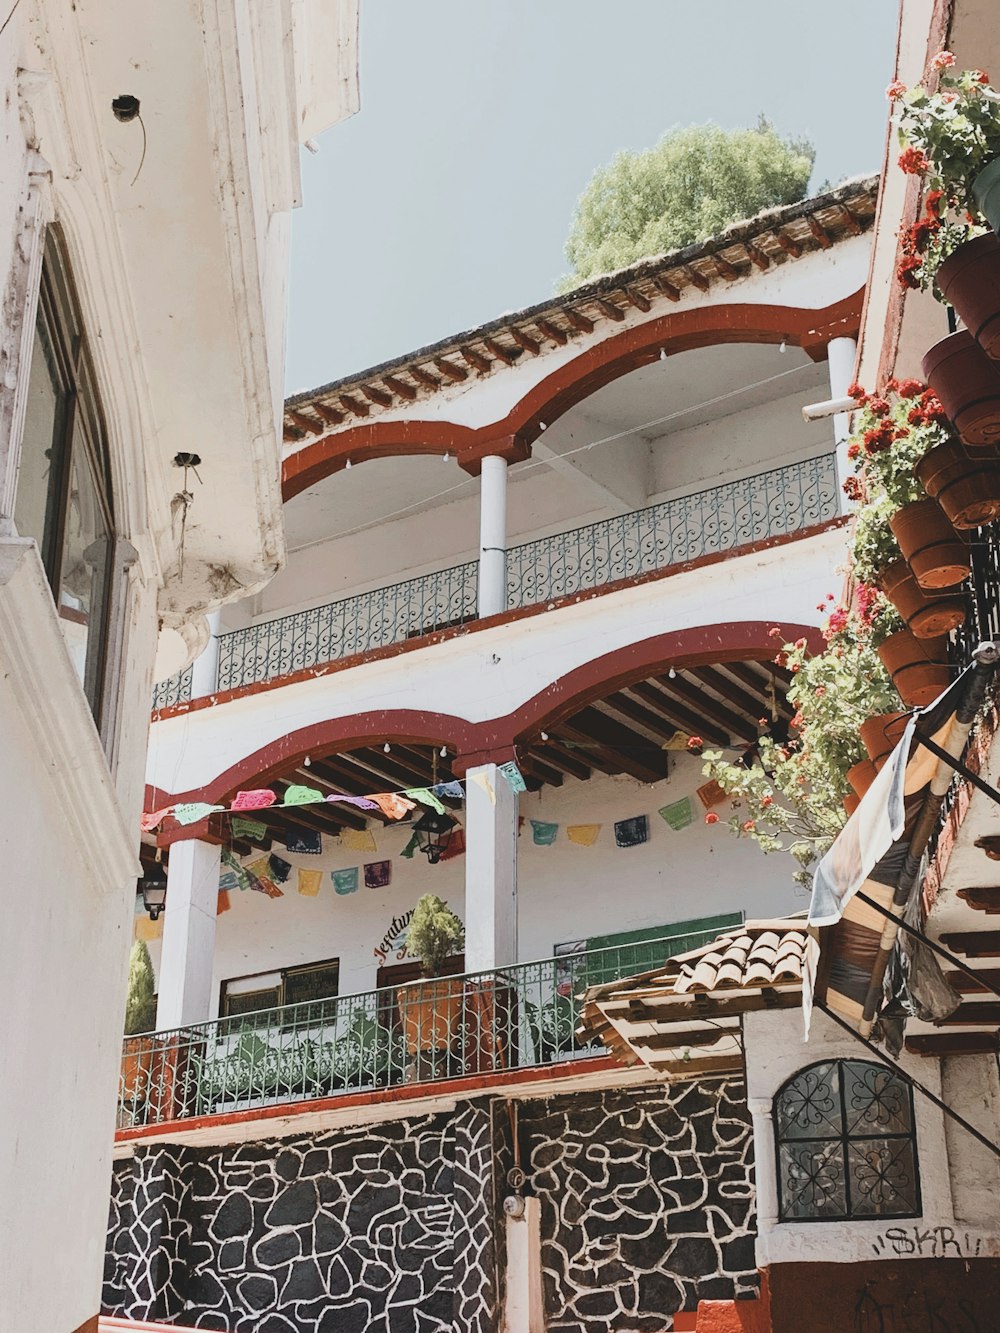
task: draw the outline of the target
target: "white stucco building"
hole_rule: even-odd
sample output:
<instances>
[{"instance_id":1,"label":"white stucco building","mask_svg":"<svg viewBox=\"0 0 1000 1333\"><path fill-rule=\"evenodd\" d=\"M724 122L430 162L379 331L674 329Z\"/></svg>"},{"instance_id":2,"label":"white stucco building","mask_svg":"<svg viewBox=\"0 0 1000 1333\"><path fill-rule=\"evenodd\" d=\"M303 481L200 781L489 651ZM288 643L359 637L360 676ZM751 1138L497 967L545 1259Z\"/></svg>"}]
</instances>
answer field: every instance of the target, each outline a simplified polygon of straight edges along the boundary
<instances>
[{"instance_id":1,"label":"white stucco building","mask_svg":"<svg viewBox=\"0 0 1000 1333\"><path fill-rule=\"evenodd\" d=\"M0 282L0 837L5 859L3 972L15 1004L4 1033L0 1079L1 1327L26 1331L96 1329L125 978L138 864L137 839L153 679L185 665L206 639L205 612L263 587L285 560L278 463L290 211L299 201L298 144L357 109L356 6L349 1L248 7L234 3L146 6L19 0L0 15L0 62L6 94L0 114Z\"/></svg>"}]
</instances>

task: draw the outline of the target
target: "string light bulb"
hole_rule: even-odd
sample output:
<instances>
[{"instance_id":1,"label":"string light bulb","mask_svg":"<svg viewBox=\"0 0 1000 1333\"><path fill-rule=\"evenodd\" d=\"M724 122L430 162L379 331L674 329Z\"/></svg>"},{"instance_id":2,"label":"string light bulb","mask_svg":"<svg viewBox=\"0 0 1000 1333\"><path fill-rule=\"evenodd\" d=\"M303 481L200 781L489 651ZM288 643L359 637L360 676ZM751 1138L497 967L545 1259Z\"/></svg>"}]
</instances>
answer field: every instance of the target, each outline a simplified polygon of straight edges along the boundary
<instances>
[{"instance_id":1,"label":"string light bulb","mask_svg":"<svg viewBox=\"0 0 1000 1333\"><path fill-rule=\"evenodd\" d=\"M780 345L779 349L779 353L783 354L786 352L787 344L785 340L783 340Z\"/></svg>"},{"instance_id":2,"label":"string light bulb","mask_svg":"<svg viewBox=\"0 0 1000 1333\"><path fill-rule=\"evenodd\" d=\"M346 459L345 469L350 470L352 466L351 458Z\"/></svg>"},{"instance_id":3,"label":"string light bulb","mask_svg":"<svg viewBox=\"0 0 1000 1333\"><path fill-rule=\"evenodd\" d=\"M547 424L543 421L539 421L539 428L542 432L547 429Z\"/></svg>"},{"instance_id":4,"label":"string light bulb","mask_svg":"<svg viewBox=\"0 0 1000 1333\"><path fill-rule=\"evenodd\" d=\"M670 679L675 679L677 674L675 669L672 665L669 670L668 675Z\"/></svg>"},{"instance_id":5,"label":"string light bulb","mask_svg":"<svg viewBox=\"0 0 1000 1333\"><path fill-rule=\"evenodd\" d=\"M391 752L391 747L390 742L386 741L383 747L383 752L387 754Z\"/></svg>"},{"instance_id":6,"label":"string light bulb","mask_svg":"<svg viewBox=\"0 0 1000 1333\"><path fill-rule=\"evenodd\" d=\"M311 765L311 757L307 755L304 760L304 766L308 769Z\"/></svg>"},{"instance_id":7,"label":"string light bulb","mask_svg":"<svg viewBox=\"0 0 1000 1333\"><path fill-rule=\"evenodd\" d=\"M442 746L439 753L441 758L446 758L448 753L446 746Z\"/></svg>"},{"instance_id":8,"label":"string light bulb","mask_svg":"<svg viewBox=\"0 0 1000 1333\"><path fill-rule=\"evenodd\" d=\"M451 458L450 451L446 451L443 456L442 461L448 463Z\"/></svg>"},{"instance_id":9,"label":"string light bulb","mask_svg":"<svg viewBox=\"0 0 1000 1333\"><path fill-rule=\"evenodd\" d=\"M549 740L548 733L542 731L540 734L540 739L544 742Z\"/></svg>"},{"instance_id":10,"label":"string light bulb","mask_svg":"<svg viewBox=\"0 0 1000 1333\"><path fill-rule=\"evenodd\" d=\"M667 353L665 348L661 348L659 354L659 361L667 361Z\"/></svg>"}]
</instances>

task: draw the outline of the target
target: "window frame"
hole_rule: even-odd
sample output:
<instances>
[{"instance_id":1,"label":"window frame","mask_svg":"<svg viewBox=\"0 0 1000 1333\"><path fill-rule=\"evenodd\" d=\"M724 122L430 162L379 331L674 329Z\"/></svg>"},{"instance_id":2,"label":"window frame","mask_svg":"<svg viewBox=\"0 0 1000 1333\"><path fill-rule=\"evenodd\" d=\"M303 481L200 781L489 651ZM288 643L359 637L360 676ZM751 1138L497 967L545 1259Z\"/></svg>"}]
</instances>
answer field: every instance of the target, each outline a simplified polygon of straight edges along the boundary
<instances>
[{"instance_id":1,"label":"window frame","mask_svg":"<svg viewBox=\"0 0 1000 1333\"><path fill-rule=\"evenodd\" d=\"M291 1003L300 1004L321 1004L340 998L340 958L338 956L301 964L296 964L281 968L272 968L257 972L223 979L220 986L219 1018L245 1021L252 1021L255 1015L271 1013L286 1007ZM318 999L290 1002L286 999L286 987L289 976L300 976L308 972L336 968L337 975L335 993ZM238 995L251 994L277 990L278 1004L259 1010L251 1010L241 1014L229 1014L228 1009L230 994L234 998ZM229 987L236 983L251 982L259 978L276 976L280 979L276 986L263 986L230 993Z\"/></svg>"},{"instance_id":2,"label":"window frame","mask_svg":"<svg viewBox=\"0 0 1000 1333\"><path fill-rule=\"evenodd\" d=\"M40 274L34 332L47 344L61 402L50 445L53 472L48 481L42 534L18 533L35 537L58 619L72 619L60 602L67 537L67 524L74 466L86 470L108 538L108 552L99 593L98 615L87 624L88 640L81 685L101 735L107 730L110 669L116 655L111 629L122 624L114 605L122 590L118 586L120 533L118 528L107 426L98 383L90 353L80 304L65 243L57 226L51 225L46 230ZM13 511L16 523L17 501L24 442L22 425L13 495ZM29 385L34 364L35 339L24 382Z\"/></svg>"},{"instance_id":3,"label":"window frame","mask_svg":"<svg viewBox=\"0 0 1000 1333\"><path fill-rule=\"evenodd\" d=\"M922 1196L913 1085L903 1076L887 1066L875 1061L840 1057L828 1057L801 1067L792 1073L775 1092L772 1104L772 1124L775 1158L775 1183L778 1224L837 1224L845 1222L871 1222L882 1223L887 1220L919 1218L922 1214ZM849 1145L873 1140L908 1141L911 1146L913 1166L913 1211L857 1214L851 1189ZM838 1144L844 1166L844 1198L846 1202L846 1212L811 1216L793 1216L786 1214L786 1203L783 1194L784 1171L782 1150L789 1145L817 1143ZM905 1091L910 1128L907 1132L853 1133L849 1131L842 1068L851 1065L875 1069L888 1074ZM840 1134L823 1136L781 1137L779 1107L783 1096L799 1078L811 1070L832 1065L837 1067L840 1110Z\"/></svg>"}]
</instances>

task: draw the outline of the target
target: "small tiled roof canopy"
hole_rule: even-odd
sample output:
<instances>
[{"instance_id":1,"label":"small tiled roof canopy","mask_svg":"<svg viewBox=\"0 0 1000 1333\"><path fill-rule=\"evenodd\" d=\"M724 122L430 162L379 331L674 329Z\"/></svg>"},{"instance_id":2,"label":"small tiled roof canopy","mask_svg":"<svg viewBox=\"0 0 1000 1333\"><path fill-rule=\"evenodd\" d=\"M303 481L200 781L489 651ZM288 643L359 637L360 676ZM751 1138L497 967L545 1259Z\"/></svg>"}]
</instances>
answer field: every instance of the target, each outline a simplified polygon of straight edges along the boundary
<instances>
[{"instance_id":1,"label":"small tiled roof canopy","mask_svg":"<svg viewBox=\"0 0 1000 1333\"><path fill-rule=\"evenodd\" d=\"M740 1017L748 1011L796 1006L800 1003L802 974L807 953L817 947L803 917L747 922L698 949L667 959L662 968L588 989L584 994L580 1035L586 1038L600 1037L609 1051L624 1064L645 1063L657 1073L675 1077L741 1068Z\"/></svg>"},{"instance_id":2,"label":"small tiled roof canopy","mask_svg":"<svg viewBox=\"0 0 1000 1333\"><path fill-rule=\"evenodd\" d=\"M525 356L537 357L593 331L596 326L621 324L636 311L648 313L656 303L679 303L691 293L725 288L738 279L788 263L870 229L876 213L878 177L852 179L814 198L764 211L752 219L732 224L717 236L671 253L646 258L618 271L591 280L563 294L367 370L287 398L284 408L284 440L290 446L363 421L375 421L381 413L427 399L471 380L509 367Z\"/></svg>"}]
</instances>

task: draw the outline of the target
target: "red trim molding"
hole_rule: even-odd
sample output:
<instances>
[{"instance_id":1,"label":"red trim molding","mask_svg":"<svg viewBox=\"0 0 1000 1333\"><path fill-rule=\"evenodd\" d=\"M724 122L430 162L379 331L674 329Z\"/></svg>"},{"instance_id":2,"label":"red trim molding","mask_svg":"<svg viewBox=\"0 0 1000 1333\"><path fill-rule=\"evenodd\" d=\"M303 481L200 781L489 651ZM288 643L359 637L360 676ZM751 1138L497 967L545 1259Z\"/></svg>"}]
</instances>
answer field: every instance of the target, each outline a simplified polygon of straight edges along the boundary
<instances>
[{"instance_id":1,"label":"red trim molding","mask_svg":"<svg viewBox=\"0 0 1000 1333\"><path fill-rule=\"evenodd\" d=\"M613 1056L596 1056L551 1066L469 1075L431 1083L405 1084L383 1089L219 1114L194 1117L116 1131L115 1143L135 1142L229 1125L261 1123L263 1132L268 1122L311 1113L316 1114L347 1108L361 1108L400 1104L434 1097L467 1096L496 1088L528 1085L553 1079L572 1080L589 1073L598 1073L621 1068Z\"/></svg>"},{"instance_id":2,"label":"red trim molding","mask_svg":"<svg viewBox=\"0 0 1000 1333\"><path fill-rule=\"evenodd\" d=\"M283 463L283 494L285 501L345 467L349 459L353 466L368 459L452 452L461 466L472 475L478 474L483 456L498 454L513 462L526 458L544 423L549 425L606 384L658 359L662 350L671 355L701 347L729 343L789 343L801 347L817 361L825 358L827 343L834 337L858 335L864 292L863 288L833 304L819 309L760 304L721 304L671 312L608 337L563 364L528 392L504 418L475 428L434 420L375 421L328 434L287 456Z\"/></svg>"},{"instance_id":3,"label":"red trim molding","mask_svg":"<svg viewBox=\"0 0 1000 1333\"><path fill-rule=\"evenodd\" d=\"M146 810L187 801L222 803L241 787L259 786L301 764L307 755L335 749L345 751L387 741L403 744L445 744L456 753L453 768L459 775L478 762L503 762L513 756L515 746L602 695L670 665L688 667L737 660L767 660L775 653L771 629L777 624L787 642L804 636L815 651L823 644L818 627L770 620L714 624L667 632L626 645L586 663L549 684L508 715L476 723L452 715L416 710L377 710L325 719L287 734L245 756L202 788L172 794L151 786L146 789ZM212 839L208 821L166 829L157 837L161 846L191 838Z\"/></svg>"}]
</instances>

